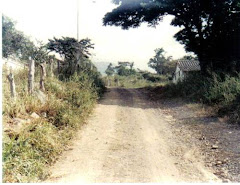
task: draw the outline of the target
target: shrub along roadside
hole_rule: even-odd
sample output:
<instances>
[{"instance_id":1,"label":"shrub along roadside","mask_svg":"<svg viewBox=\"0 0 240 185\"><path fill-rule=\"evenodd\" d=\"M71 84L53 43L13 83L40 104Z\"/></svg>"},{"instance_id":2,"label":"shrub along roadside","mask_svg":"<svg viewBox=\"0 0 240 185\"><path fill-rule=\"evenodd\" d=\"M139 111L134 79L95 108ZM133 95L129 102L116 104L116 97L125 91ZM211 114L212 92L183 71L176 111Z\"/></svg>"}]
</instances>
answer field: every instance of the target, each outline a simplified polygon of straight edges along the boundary
<instances>
[{"instance_id":1,"label":"shrub along roadside","mask_svg":"<svg viewBox=\"0 0 240 185\"><path fill-rule=\"evenodd\" d=\"M91 112L100 94L103 93L103 84L96 74L82 73L73 75L69 80L61 81L55 78L47 78L45 85L46 91L46 98L45 103L42 103L37 96L28 96L27 91L26 71L18 73L15 77L16 88L18 95L16 102L11 101L9 94L9 87L5 75L3 78L3 119L4 124L3 128L12 128L14 125L14 119L29 120L19 130L5 129L3 133L3 182L35 182L40 181L46 178L48 174L46 167L54 162L76 132L84 123L87 117ZM30 116L33 112L39 115L39 118L33 118Z\"/></svg>"},{"instance_id":2,"label":"shrub along roadside","mask_svg":"<svg viewBox=\"0 0 240 185\"><path fill-rule=\"evenodd\" d=\"M227 115L232 122L240 122L240 114L239 110L240 106L240 74L235 76L231 76L223 74L218 74L214 73L207 77L203 76L199 73L195 73L190 75L183 81L176 84L168 84L151 90L159 93L163 97L182 97L189 100L215 106L218 107L218 114L221 116Z\"/></svg>"}]
</instances>

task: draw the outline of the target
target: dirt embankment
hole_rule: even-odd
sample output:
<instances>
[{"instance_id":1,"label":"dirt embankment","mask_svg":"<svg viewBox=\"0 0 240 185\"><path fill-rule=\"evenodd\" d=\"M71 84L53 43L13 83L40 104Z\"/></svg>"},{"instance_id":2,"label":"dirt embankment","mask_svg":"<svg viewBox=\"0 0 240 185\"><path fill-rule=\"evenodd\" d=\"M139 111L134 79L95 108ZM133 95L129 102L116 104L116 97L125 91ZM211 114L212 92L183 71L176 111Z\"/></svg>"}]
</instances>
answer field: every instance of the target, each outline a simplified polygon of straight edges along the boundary
<instances>
[{"instance_id":1,"label":"dirt embankment","mask_svg":"<svg viewBox=\"0 0 240 185\"><path fill-rule=\"evenodd\" d=\"M63 154L55 165L50 169L52 174L46 182L83 182L87 183L94 182L139 182L222 182L219 178L213 174L211 168L206 166L204 160L204 156L198 146L199 140L191 135L194 134L189 130L178 127L178 121L170 114L166 114L158 104L149 100L141 91L134 89L127 89L113 88L108 91L97 106L94 113L89 121L78 134L78 136L74 141L72 146Z\"/></svg>"}]
</instances>

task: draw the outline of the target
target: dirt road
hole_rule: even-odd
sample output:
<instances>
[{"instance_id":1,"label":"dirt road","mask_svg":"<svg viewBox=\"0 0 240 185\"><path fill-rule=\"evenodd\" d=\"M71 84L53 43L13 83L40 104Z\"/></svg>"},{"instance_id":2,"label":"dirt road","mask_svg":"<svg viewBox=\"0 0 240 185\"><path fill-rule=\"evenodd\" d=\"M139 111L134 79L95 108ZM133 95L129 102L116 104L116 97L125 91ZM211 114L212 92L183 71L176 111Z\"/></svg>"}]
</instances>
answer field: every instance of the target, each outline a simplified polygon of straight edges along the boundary
<instances>
[{"instance_id":1,"label":"dirt road","mask_svg":"<svg viewBox=\"0 0 240 185\"><path fill-rule=\"evenodd\" d=\"M209 168L205 167L200 152L195 146L193 141L190 145L185 144L184 138L180 137L174 129L174 124L178 124L171 116L167 116L161 111L161 107L157 106L136 89L129 89L111 88L105 95L96 108L88 123L79 131L78 136L74 141L71 149L65 152L51 170L52 174L46 182L79 182L88 183L95 182L99 183L104 182L179 182L220 182L220 180L213 174ZM186 136L191 135L190 131L186 130Z\"/></svg>"}]
</instances>

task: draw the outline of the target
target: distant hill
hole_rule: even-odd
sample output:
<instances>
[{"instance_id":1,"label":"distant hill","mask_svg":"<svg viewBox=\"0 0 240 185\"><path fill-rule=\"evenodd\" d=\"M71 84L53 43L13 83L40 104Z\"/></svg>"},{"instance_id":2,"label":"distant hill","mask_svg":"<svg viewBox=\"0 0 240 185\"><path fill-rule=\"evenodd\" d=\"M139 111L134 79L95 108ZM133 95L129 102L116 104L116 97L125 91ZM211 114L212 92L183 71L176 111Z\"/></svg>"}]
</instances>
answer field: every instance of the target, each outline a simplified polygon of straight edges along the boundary
<instances>
[{"instance_id":1,"label":"distant hill","mask_svg":"<svg viewBox=\"0 0 240 185\"><path fill-rule=\"evenodd\" d=\"M111 62L93 62L95 66L96 66L98 70L102 75L106 75L105 72L105 71L110 63Z\"/></svg>"}]
</instances>

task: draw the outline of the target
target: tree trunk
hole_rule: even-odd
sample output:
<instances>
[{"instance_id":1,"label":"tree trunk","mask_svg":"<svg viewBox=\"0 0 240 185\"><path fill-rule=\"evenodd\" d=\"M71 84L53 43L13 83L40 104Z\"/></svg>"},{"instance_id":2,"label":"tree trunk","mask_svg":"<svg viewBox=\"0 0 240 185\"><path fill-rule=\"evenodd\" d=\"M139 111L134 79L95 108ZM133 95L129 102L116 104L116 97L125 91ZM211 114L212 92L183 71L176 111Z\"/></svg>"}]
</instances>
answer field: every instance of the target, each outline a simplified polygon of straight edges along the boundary
<instances>
[{"instance_id":1,"label":"tree trunk","mask_svg":"<svg viewBox=\"0 0 240 185\"><path fill-rule=\"evenodd\" d=\"M53 71L54 60L52 59L50 59L50 76L53 77L54 76Z\"/></svg>"},{"instance_id":2,"label":"tree trunk","mask_svg":"<svg viewBox=\"0 0 240 185\"><path fill-rule=\"evenodd\" d=\"M57 62L58 74L60 74L60 61L58 60Z\"/></svg>"},{"instance_id":3,"label":"tree trunk","mask_svg":"<svg viewBox=\"0 0 240 185\"><path fill-rule=\"evenodd\" d=\"M7 77L9 81L10 85L11 96L15 101L16 97L16 92L15 87L14 76L11 69L10 72L10 73Z\"/></svg>"},{"instance_id":4,"label":"tree trunk","mask_svg":"<svg viewBox=\"0 0 240 185\"><path fill-rule=\"evenodd\" d=\"M207 61L209 60L205 59L207 58L202 55L204 54L198 54L198 58L200 63L201 73L203 74L207 74L207 63L208 65Z\"/></svg>"},{"instance_id":5,"label":"tree trunk","mask_svg":"<svg viewBox=\"0 0 240 185\"><path fill-rule=\"evenodd\" d=\"M45 89L44 82L46 77L46 73L45 62L41 64L40 65L40 90L45 91Z\"/></svg>"},{"instance_id":6,"label":"tree trunk","mask_svg":"<svg viewBox=\"0 0 240 185\"><path fill-rule=\"evenodd\" d=\"M109 88L110 85L110 81L108 76L107 78L107 85Z\"/></svg>"},{"instance_id":7,"label":"tree trunk","mask_svg":"<svg viewBox=\"0 0 240 185\"><path fill-rule=\"evenodd\" d=\"M29 64L29 68L28 81L28 90L29 94L32 94L34 90L34 78L35 68L35 64L34 60L30 60Z\"/></svg>"},{"instance_id":8,"label":"tree trunk","mask_svg":"<svg viewBox=\"0 0 240 185\"><path fill-rule=\"evenodd\" d=\"M78 61L76 60L72 65L71 69L71 73L72 75L76 72Z\"/></svg>"}]
</instances>

